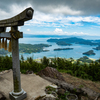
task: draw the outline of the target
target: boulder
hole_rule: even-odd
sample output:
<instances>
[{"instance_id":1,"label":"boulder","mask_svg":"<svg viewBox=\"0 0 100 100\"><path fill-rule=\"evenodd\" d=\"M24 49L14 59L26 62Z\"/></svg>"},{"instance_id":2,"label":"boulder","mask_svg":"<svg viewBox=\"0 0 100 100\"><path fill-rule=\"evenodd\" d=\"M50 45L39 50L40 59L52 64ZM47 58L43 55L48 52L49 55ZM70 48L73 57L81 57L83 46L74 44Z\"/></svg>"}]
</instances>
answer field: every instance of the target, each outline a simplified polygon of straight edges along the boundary
<instances>
[{"instance_id":1,"label":"boulder","mask_svg":"<svg viewBox=\"0 0 100 100\"><path fill-rule=\"evenodd\" d=\"M45 77L49 77L55 79L62 80L60 81L65 81L63 77L60 72L58 72L55 68L49 67L47 67L36 74L40 75L38 76Z\"/></svg>"}]
</instances>

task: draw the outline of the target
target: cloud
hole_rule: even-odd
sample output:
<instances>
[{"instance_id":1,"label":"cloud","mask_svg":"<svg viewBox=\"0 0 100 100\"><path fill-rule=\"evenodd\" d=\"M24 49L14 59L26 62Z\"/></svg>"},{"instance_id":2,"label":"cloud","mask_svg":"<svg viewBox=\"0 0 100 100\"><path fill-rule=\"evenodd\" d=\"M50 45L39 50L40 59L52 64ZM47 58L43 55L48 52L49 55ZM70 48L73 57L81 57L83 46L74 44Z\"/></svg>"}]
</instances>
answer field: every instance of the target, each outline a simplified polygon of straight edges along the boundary
<instances>
[{"instance_id":1,"label":"cloud","mask_svg":"<svg viewBox=\"0 0 100 100\"><path fill-rule=\"evenodd\" d=\"M41 6L38 8L42 10L42 12L51 13L59 15L65 14L63 15L79 15L83 13L81 11L73 10L67 6L57 6L59 7L51 6L45 6L41 7Z\"/></svg>"},{"instance_id":2,"label":"cloud","mask_svg":"<svg viewBox=\"0 0 100 100\"><path fill-rule=\"evenodd\" d=\"M57 28L53 31L59 33L63 32L62 29Z\"/></svg>"},{"instance_id":3,"label":"cloud","mask_svg":"<svg viewBox=\"0 0 100 100\"><path fill-rule=\"evenodd\" d=\"M33 18L31 21L25 22L25 26L26 28L24 31L27 29L32 29L30 30L35 32L32 33L38 32L38 27L40 30L39 34L40 33L45 32L43 33L45 34L49 34L47 33L54 34L58 34L56 33L63 34L83 34L87 34L87 31L88 30L86 30L82 33L77 31L76 28L80 30L79 31L83 29L83 31L86 27L84 29L84 27L87 23L87 27L92 27L91 28L91 30L94 26L99 26L100 24L100 10L99 12L100 6L100 0L10 0L10 2L7 0L0 0L0 20L4 19L9 18L18 14L28 7L32 7L33 8L35 12L34 13ZM66 32L67 31L63 31L67 29L70 30L70 31ZM72 31L76 31L78 33L72 32ZM99 27L98 29L98 35L99 33ZM33 31L33 29L34 25L35 27ZM25 28L21 28L21 30L23 29ZM81 29L78 28L82 27L81 28ZM90 31L88 31L88 32L92 32ZM97 29L96 27L94 28ZM95 30L94 32L96 33ZM86 28L88 29L90 28ZM43 30L44 28L44 31ZM74 30L71 30L72 29Z\"/></svg>"},{"instance_id":4,"label":"cloud","mask_svg":"<svg viewBox=\"0 0 100 100\"><path fill-rule=\"evenodd\" d=\"M50 13L55 14L62 14L66 16L67 15L100 15L100 10L99 12L100 6L100 0L90 0L92 1L88 0L10 0L10 2L7 0L0 0L0 8L3 12L8 13L17 12L19 13L19 9L20 11L26 7L30 7L27 5L29 5L33 8L34 8L35 11L38 11L46 14ZM19 8L16 7L18 6ZM13 7L12 9L10 8Z\"/></svg>"},{"instance_id":5,"label":"cloud","mask_svg":"<svg viewBox=\"0 0 100 100\"><path fill-rule=\"evenodd\" d=\"M33 19L25 24L26 25L31 25L39 27L60 27L75 26L83 26L87 23L92 23L92 24L96 23L96 24L100 25L100 17L94 16L65 16L61 15L57 16L59 15L47 14L43 13L36 11L38 12L35 12Z\"/></svg>"},{"instance_id":6,"label":"cloud","mask_svg":"<svg viewBox=\"0 0 100 100\"><path fill-rule=\"evenodd\" d=\"M30 31L30 29L27 29L27 31Z\"/></svg>"}]
</instances>

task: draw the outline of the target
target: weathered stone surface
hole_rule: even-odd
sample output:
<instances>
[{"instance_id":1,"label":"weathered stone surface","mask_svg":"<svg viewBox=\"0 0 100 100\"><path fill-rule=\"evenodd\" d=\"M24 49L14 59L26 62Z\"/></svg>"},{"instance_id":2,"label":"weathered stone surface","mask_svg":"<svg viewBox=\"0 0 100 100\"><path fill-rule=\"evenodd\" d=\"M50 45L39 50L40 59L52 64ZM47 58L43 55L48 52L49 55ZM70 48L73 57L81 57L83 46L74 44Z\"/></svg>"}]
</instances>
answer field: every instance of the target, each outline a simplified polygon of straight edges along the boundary
<instances>
[{"instance_id":1,"label":"weathered stone surface","mask_svg":"<svg viewBox=\"0 0 100 100\"><path fill-rule=\"evenodd\" d=\"M60 95L64 95L66 91L65 90L60 88L59 90L58 88L57 94Z\"/></svg>"},{"instance_id":2,"label":"weathered stone surface","mask_svg":"<svg viewBox=\"0 0 100 100\"><path fill-rule=\"evenodd\" d=\"M56 100L56 98L51 94L45 94L47 95L37 97L37 98L34 99L36 100Z\"/></svg>"},{"instance_id":3,"label":"weathered stone surface","mask_svg":"<svg viewBox=\"0 0 100 100\"><path fill-rule=\"evenodd\" d=\"M0 100L6 100L6 98L0 91Z\"/></svg>"},{"instance_id":4,"label":"weathered stone surface","mask_svg":"<svg viewBox=\"0 0 100 100\"><path fill-rule=\"evenodd\" d=\"M100 93L98 93L88 88L82 87L84 88L80 88L75 86L71 84L69 84L63 81L57 80L59 79L55 79L48 77L44 77L45 79L57 85L61 88L69 91L69 92L77 94L78 95L82 95L80 96L84 95L82 96L87 96L89 100L98 100L98 98L100 95Z\"/></svg>"},{"instance_id":5,"label":"weathered stone surface","mask_svg":"<svg viewBox=\"0 0 100 100\"><path fill-rule=\"evenodd\" d=\"M57 80L65 81L63 77L60 72L59 72L54 68L50 67L46 67L46 68L42 70L39 72L38 71L38 75L42 76L40 77L46 77L44 76L49 77L50 77L54 79L59 79Z\"/></svg>"},{"instance_id":6,"label":"weathered stone surface","mask_svg":"<svg viewBox=\"0 0 100 100\"><path fill-rule=\"evenodd\" d=\"M82 96L81 95L81 100L89 100L88 97Z\"/></svg>"},{"instance_id":7,"label":"weathered stone surface","mask_svg":"<svg viewBox=\"0 0 100 100\"><path fill-rule=\"evenodd\" d=\"M43 98L45 99L40 99L43 100L56 100L56 98L48 97Z\"/></svg>"}]
</instances>

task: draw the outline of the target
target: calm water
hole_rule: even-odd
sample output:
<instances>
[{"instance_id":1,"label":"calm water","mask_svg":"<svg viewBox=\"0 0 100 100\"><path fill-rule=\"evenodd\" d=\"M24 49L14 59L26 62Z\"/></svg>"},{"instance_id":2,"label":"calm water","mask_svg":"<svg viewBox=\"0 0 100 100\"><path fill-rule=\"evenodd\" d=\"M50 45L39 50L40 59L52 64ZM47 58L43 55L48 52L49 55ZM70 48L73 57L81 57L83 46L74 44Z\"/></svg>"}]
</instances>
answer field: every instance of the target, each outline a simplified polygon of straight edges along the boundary
<instances>
[{"instance_id":1,"label":"calm water","mask_svg":"<svg viewBox=\"0 0 100 100\"><path fill-rule=\"evenodd\" d=\"M20 43L24 43L29 44L27 43L34 44L40 44L41 43L48 44L52 45L52 46L44 48L44 49L51 50L47 52L33 53L30 54L26 53L20 53L20 57L22 54L26 60L27 58L28 57L33 57L34 59L41 58L44 56L49 57L59 57L68 58L73 57L71 58L77 59L84 56L82 53L88 51L89 50L93 50L91 49L97 46L82 45L78 44L74 44L70 46L59 46L55 43L46 42L48 38L24 38L19 40ZM100 57L100 51L95 50L93 51L97 54L96 55L88 56L88 57L96 59L99 59ZM72 50L67 50L57 51L53 51L53 49L58 48L68 48L66 47L75 48Z\"/></svg>"}]
</instances>

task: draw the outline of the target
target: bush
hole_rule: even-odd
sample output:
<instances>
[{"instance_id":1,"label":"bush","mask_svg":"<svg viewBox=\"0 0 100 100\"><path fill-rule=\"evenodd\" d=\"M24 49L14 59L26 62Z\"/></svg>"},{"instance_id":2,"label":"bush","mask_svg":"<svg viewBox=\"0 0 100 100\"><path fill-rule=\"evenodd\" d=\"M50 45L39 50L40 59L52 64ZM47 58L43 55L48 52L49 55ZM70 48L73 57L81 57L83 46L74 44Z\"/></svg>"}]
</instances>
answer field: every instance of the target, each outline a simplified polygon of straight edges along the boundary
<instances>
[{"instance_id":1,"label":"bush","mask_svg":"<svg viewBox=\"0 0 100 100\"><path fill-rule=\"evenodd\" d=\"M88 64L84 63L81 65L79 61L79 59L76 63L72 63L72 61L69 61L65 59L57 57L58 58L47 59L49 58L44 57L41 59L41 63L39 63L35 61L30 57L29 59L28 57L26 61L24 61L24 57L22 56L21 55L20 65L20 69L22 73L26 73L27 70L32 71L35 73L39 72L40 71L48 66L55 68L59 71L62 72L67 73L71 75L85 79L89 79L93 81L100 81L100 61L92 62L91 63L87 65ZM0 56L0 71L7 70L12 68L12 57L4 56Z\"/></svg>"}]
</instances>

